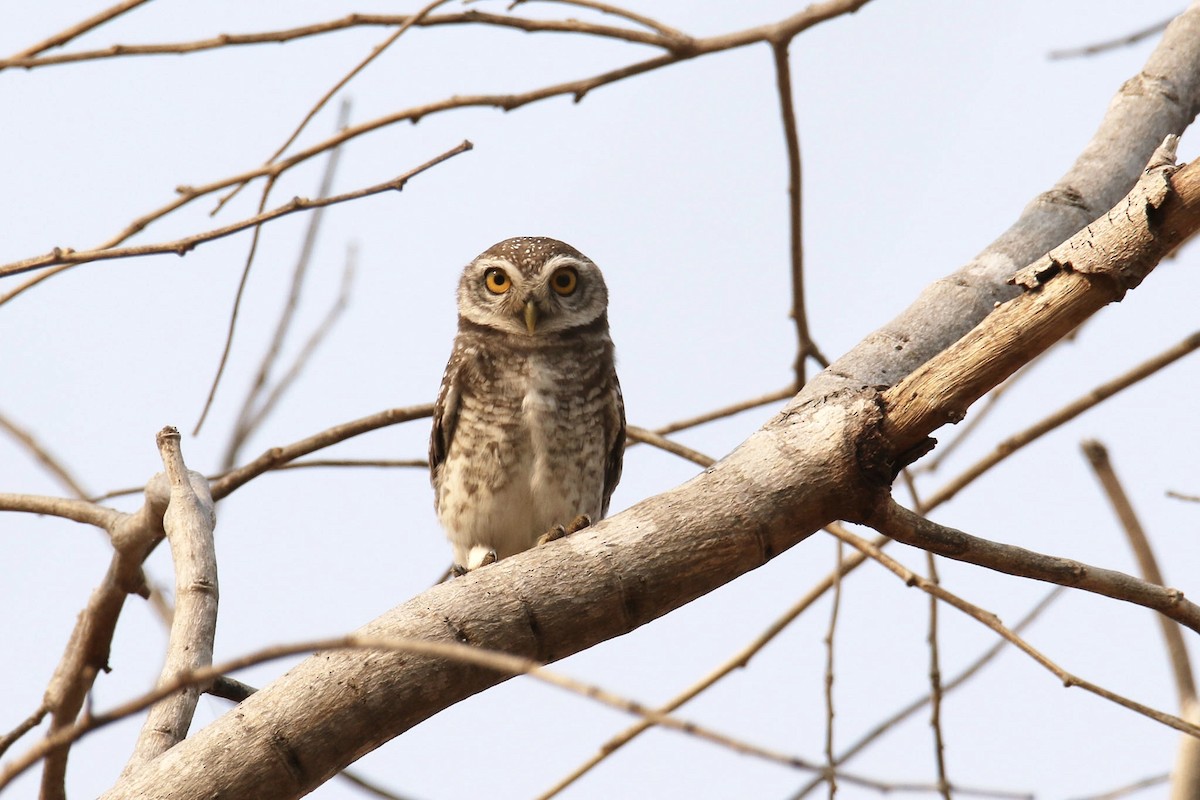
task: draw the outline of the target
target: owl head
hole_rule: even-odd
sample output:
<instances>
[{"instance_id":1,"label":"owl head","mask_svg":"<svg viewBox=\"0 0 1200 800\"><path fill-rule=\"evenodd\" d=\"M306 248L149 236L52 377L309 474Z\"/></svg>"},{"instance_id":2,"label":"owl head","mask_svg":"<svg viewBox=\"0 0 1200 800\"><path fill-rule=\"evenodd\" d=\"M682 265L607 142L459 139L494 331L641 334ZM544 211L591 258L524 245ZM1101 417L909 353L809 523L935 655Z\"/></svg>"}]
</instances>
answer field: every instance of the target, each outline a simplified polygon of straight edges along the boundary
<instances>
[{"instance_id":1,"label":"owl head","mask_svg":"<svg viewBox=\"0 0 1200 800\"><path fill-rule=\"evenodd\" d=\"M568 244L547 237L515 237L494 245L474 259L464 270L458 289L458 308L461 321L525 337L539 337L597 324L606 328L607 289L600 270L592 261Z\"/></svg>"}]
</instances>

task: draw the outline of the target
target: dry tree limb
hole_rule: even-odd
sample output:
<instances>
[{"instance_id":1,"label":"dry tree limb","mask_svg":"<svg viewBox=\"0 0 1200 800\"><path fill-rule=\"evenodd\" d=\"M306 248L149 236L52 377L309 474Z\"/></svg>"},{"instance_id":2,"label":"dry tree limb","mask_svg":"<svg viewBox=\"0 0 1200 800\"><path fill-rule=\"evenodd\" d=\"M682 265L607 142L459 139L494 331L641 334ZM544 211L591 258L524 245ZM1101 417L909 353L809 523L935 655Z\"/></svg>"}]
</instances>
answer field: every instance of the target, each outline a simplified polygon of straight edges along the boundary
<instances>
[{"instance_id":1,"label":"dry tree limb","mask_svg":"<svg viewBox=\"0 0 1200 800\"><path fill-rule=\"evenodd\" d=\"M1136 366L1130 370L1098 386L1029 427L1004 439L991 452L950 481L929 498L927 508L931 508L950 500L960 491L994 466L1023 447L1064 424L1107 399L1149 377L1200 347L1200 330L1175 345Z\"/></svg>"},{"instance_id":2,"label":"dry tree limb","mask_svg":"<svg viewBox=\"0 0 1200 800\"><path fill-rule=\"evenodd\" d=\"M159 432L157 440L170 490L170 499L162 522L170 547L175 573L175 604L166 656L158 685L170 683L179 675L187 675L211 665L217 618L218 592L216 555L213 536L215 513L207 482L201 474L187 469L181 454L179 430L169 427ZM184 739L190 726L203 685L191 684L174 696L165 698L150 709L132 753L121 774L128 775Z\"/></svg>"},{"instance_id":3,"label":"dry tree limb","mask_svg":"<svg viewBox=\"0 0 1200 800\"><path fill-rule=\"evenodd\" d=\"M1194 495L1182 493L1172 490L1168 490L1165 496L1190 502L1200 502L1200 495Z\"/></svg>"},{"instance_id":4,"label":"dry tree limb","mask_svg":"<svg viewBox=\"0 0 1200 800\"><path fill-rule=\"evenodd\" d=\"M169 497L169 490L162 475L157 475L146 485L144 505L131 515L96 506L97 521L104 517L114 550L109 567L99 586L94 589L71 634L62 657L45 691L43 704L51 713L50 737L74 727L85 699L99 673L108 670L108 655L117 621L127 596L133 592L145 597L149 592L141 566L146 557L164 536L162 521ZM65 778L68 750L60 749L47 756L42 776L41 796L50 800L65 798Z\"/></svg>"},{"instance_id":5,"label":"dry tree limb","mask_svg":"<svg viewBox=\"0 0 1200 800\"><path fill-rule=\"evenodd\" d=\"M957 560L1012 575L1075 588L1152 609L1200 633L1200 607L1185 598L1182 592L1145 581L1118 571L1096 567L1073 560L1044 554L974 536L924 518L886 498L867 520L871 527L902 543Z\"/></svg>"},{"instance_id":6,"label":"dry tree limb","mask_svg":"<svg viewBox=\"0 0 1200 800\"><path fill-rule=\"evenodd\" d=\"M77 251L70 248L57 248L46 254L0 266L0 278L46 267L81 264L104 260L170 253L184 255L198 245L252 228L281 217L300 211L314 209L388 191L401 191L409 179L456 155L471 149L471 142L464 142L412 170L390 180L369 187L322 199L314 200L296 197L287 203L274 209L234 223L201 233L164 243L117 248L111 247Z\"/></svg>"}]
</instances>

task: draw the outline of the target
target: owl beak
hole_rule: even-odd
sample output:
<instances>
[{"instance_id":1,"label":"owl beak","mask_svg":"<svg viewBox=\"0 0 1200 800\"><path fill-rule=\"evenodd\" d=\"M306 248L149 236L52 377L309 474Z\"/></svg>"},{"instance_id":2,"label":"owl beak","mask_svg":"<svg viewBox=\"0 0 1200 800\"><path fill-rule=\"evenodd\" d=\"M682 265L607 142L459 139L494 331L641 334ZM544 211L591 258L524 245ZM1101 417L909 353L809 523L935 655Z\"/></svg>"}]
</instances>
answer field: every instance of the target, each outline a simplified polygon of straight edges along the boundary
<instances>
[{"instance_id":1,"label":"owl beak","mask_svg":"<svg viewBox=\"0 0 1200 800\"><path fill-rule=\"evenodd\" d=\"M535 302L531 299L524 305L524 320L529 333L535 333L538 319L538 310Z\"/></svg>"}]
</instances>

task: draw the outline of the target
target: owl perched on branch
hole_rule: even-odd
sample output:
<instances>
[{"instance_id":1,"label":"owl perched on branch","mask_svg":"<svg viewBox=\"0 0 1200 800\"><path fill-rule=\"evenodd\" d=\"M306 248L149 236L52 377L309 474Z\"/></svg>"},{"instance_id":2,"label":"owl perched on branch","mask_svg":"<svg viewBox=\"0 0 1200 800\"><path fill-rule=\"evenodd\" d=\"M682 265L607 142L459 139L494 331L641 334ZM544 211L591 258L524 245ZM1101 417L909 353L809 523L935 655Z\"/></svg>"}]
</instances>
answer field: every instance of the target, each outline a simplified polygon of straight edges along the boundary
<instances>
[{"instance_id":1,"label":"owl perched on branch","mask_svg":"<svg viewBox=\"0 0 1200 800\"><path fill-rule=\"evenodd\" d=\"M451 543L457 570L467 571L530 548L541 540L556 538L604 517L621 474L625 435L624 404L616 373L607 315L607 289L600 270L592 261L564 242L542 237L517 237L495 244L466 266L457 288L458 330L435 404L430 449L431 478L435 491L435 509Z\"/></svg>"}]
</instances>

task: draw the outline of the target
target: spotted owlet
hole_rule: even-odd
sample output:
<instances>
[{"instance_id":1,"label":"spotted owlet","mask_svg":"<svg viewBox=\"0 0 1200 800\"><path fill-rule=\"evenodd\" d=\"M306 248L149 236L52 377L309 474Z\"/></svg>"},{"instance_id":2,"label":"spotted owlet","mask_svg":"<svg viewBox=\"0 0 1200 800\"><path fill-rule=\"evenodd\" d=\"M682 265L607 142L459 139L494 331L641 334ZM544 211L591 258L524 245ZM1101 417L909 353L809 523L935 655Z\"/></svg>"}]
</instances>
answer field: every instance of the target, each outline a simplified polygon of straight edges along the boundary
<instances>
[{"instance_id":1,"label":"spotted owlet","mask_svg":"<svg viewBox=\"0 0 1200 800\"><path fill-rule=\"evenodd\" d=\"M430 449L430 465L437 513L453 548L455 565L463 572L528 549L544 536L562 535L564 525L574 530L604 516L621 473L625 433L624 405L614 365L614 347L609 334L606 286L598 266L571 246L547 237L518 237L499 242L465 267L457 289L458 330L435 404Z\"/></svg>"}]
</instances>

